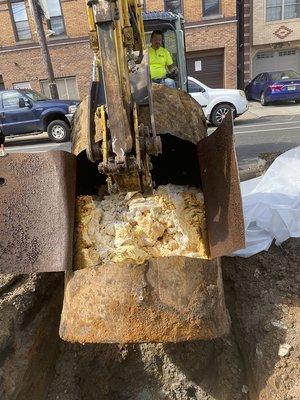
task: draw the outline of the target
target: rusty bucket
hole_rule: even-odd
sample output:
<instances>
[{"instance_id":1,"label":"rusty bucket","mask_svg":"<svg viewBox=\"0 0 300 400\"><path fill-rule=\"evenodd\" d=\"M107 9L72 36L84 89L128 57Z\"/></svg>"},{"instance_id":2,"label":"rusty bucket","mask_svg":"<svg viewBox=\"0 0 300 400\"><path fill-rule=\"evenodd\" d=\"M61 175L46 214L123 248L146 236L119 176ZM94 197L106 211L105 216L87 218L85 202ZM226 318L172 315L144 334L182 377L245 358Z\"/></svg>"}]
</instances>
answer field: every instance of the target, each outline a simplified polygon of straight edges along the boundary
<instances>
[{"instance_id":1,"label":"rusty bucket","mask_svg":"<svg viewBox=\"0 0 300 400\"><path fill-rule=\"evenodd\" d=\"M72 342L92 343L176 342L202 339L209 340L226 334L229 330L229 317L225 306L220 265L219 259L206 260L176 256L152 259L141 265L108 263L96 267L79 270L70 275L66 283L64 302L60 327L60 335L62 339Z\"/></svg>"}]
</instances>

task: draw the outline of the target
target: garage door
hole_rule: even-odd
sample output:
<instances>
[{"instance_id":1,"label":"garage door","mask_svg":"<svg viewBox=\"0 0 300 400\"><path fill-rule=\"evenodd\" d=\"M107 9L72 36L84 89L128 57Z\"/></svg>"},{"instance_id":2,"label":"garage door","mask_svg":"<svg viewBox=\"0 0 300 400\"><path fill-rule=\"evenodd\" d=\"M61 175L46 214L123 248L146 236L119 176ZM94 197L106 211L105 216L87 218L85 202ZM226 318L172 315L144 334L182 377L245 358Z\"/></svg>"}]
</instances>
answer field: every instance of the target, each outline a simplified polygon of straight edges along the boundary
<instances>
[{"instance_id":1,"label":"garage door","mask_svg":"<svg viewBox=\"0 0 300 400\"><path fill-rule=\"evenodd\" d=\"M224 49L219 49L215 50L194 52L187 53L187 63L188 75L193 77L197 79L207 85L213 88L220 88L224 87Z\"/></svg>"},{"instance_id":2,"label":"garage door","mask_svg":"<svg viewBox=\"0 0 300 400\"><path fill-rule=\"evenodd\" d=\"M286 49L288 50L270 51L260 51L255 55L253 59L252 76L253 78L260 73L265 72L285 70L293 70L300 73L300 49Z\"/></svg>"}]
</instances>

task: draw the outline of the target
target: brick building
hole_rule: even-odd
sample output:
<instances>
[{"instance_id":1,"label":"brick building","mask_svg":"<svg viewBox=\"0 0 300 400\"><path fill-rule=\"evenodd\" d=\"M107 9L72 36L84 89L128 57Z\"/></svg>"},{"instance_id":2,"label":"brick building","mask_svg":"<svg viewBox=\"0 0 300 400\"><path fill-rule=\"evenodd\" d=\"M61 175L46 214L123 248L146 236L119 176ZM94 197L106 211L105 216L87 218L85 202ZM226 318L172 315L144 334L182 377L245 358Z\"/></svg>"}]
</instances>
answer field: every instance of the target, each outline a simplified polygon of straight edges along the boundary
<instances>
[{"instance_id":1,"label":"brick building","mask_svg":"<svg viewBox=\"0 0 300 400\"><path fill-rule=\"evenodd\" d=\"M294 70L300 74L300 3L296 1L286 0L244 0L244 69L245 74L244 79L246 82L258 75L258 73L279 70Z\"/></svg>"},{"instance_id":2,"label":"brick building","mask_svg":"<svg viewBox=\"0 0 300 400\"><path fill-rule=\"evenodd\" d=\"M51 29L56 33L49 40L49 47L59 92L60 98L79 98L87 93L91 75L91 69L92 55L90 49L88 35L88 26L85 7L83 0L48 0L50 11ZM45 85L46 73L41 57L36 35L27 0L23 1L15 0L0 0L0 77L6 88L17 87L30 87L39 91L47 91L47 86Z\"/></svg>"},{"instance_id":3,"label":"brick building","mask_svg":"<svg viewBox=\"0 0 300 400\"><path fill-rule=\"evenodd\" d=\"M237 35L236 0L145 0L145 6L147 10L170 10L181 11L186 21L186 40L188 72L193 76L214 87L235 87L237 78ZM84 0L47 0L50 10L50 24L49 28L56 33L48 38L49 47L59 92L60 98L82 98L87 92L91 75L92 56L89 45L87 20ZM46 71L42 61L36 35L27 0L0 0L0 87L29 87L47 93L48 89L46 83Z\"/></svg>"}]
</instances>

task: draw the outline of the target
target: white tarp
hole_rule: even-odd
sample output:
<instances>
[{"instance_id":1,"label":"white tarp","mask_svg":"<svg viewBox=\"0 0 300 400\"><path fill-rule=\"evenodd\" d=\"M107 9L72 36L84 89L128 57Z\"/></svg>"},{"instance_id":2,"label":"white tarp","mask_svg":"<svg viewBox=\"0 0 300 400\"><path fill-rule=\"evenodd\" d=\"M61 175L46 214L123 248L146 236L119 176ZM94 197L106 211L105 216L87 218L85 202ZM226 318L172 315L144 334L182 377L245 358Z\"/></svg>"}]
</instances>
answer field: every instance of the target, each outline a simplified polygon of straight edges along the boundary
<instances>
[{"instance_id":1,"label":"white tarp","mask_svg":"<svg viewBox=\"0 0 300 400\"><path fill-rule=\"evenodd\" d=\"M246 236L246 248L238 251L232 254L234 256L249 257L264 250L268 250L273 240L279 245L290 237L300 237L300 146L288 151L277 158L263 176L247 181L241 183Z\"/></svg>"}]
</instances>

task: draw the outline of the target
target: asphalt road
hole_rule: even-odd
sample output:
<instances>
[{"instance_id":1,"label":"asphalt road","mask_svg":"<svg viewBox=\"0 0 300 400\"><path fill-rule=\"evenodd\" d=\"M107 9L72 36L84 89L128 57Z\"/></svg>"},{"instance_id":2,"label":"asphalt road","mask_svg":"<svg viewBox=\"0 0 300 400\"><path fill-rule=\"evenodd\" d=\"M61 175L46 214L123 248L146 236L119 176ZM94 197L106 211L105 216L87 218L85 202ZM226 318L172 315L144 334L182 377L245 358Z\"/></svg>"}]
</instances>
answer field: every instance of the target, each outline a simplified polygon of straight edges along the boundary
<instances>
[{"instance_id":1,"label":"asphalt road","mask_svg":"<svg viewBox=\"0 0 300 400\"><path fill-rule=\"evenodd\" d=\"M300 145L300 115L289 115L287 116L274 116L243 120L236 119L234 128L235 142L238 161L240 166L245 166L256 161L260 153L286 151L292 148ZM209 132L213 132L215 128L209 128Z\"/></svg>"},{"instance_id":2,"label":"asphalt road","mask_svg":"<svg viewBox=\"0 0 300 400\"><path fill-rule=\"evenodd\" d=\"M300 145L300 115L292 115L282 116L274 116L257 118L253 119L235 120L235 125L234 129L235 139L238 161L240 166L246 165L256 160L260 153L269 152L286 151L292 148ZM70 151L71 143L56 144L48 141L46 134L21 138L8 139L6 145L7 152L40 152L54 150L61 150ZM214 128L209 128L209 132L213 132Z\"/></svg>"},{"instance_id":3,"label":"asphalt road","mask_svg":"<svg viewBox=\"0 0 300 400\"><path fill-rule=\"evenodd\" d=\"M260 153L269 152L276 152L281 151L283 152L300 145L300 115L290 116L281 116L263 117L250 121L236 121L234 132L238 161L240 165L251 163Z\"/></svg>"},{"instance_id":4,"label":"asphalt road","mask_svg":"<svg viewBox=\"0 0 300 400\"><path fill-rule=\"evenodd\" d=\"M12 138L6 138L5 148L8 153L25 152L32 153L39 152L43 152L56 150L69 151L71 150L71 143L69 142L58 144L60 143L54 143L49 140L46 133L41 134L24 136L20 136Z\"/></svg>"}]
</instances>

